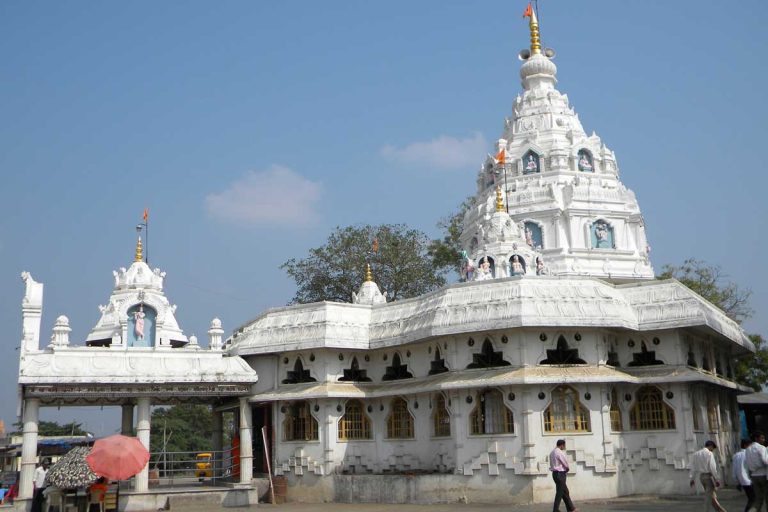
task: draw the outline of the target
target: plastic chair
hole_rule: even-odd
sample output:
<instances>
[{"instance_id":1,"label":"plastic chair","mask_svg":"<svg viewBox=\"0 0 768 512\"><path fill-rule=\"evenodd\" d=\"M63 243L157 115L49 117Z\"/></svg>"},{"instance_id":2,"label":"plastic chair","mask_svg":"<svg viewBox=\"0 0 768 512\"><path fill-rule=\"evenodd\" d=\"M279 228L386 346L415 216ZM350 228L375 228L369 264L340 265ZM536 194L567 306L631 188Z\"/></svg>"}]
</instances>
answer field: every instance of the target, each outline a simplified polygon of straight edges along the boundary
<instances>
[{"instance_id":1,"label":"plastic chair","mask_svg":"<svg viewBox=\"0 0 768 512\"><path fill-rule=\"evenodd\" d=\"M48 512L52 512L52 509L56 509L60 512L63 512L63 494L61 490L53 490L48 492L44 509Z\"/></svg>"}]
</instances>

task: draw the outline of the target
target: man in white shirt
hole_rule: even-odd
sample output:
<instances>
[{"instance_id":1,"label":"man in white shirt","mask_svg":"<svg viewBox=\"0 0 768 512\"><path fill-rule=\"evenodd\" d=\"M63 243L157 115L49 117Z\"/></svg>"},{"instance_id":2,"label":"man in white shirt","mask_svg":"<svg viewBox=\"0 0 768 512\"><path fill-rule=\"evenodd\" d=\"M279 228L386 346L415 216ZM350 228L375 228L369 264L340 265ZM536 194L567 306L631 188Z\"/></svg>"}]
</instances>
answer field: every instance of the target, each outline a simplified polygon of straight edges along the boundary
<instances>
[{"instance_id":1,"label":"man in white shirt","mask_svg":"<svg viewBox=\"0 0 768 512\"><path fill-rule=\"evenodd\" d=\"M751 438L753 442L745 451L745 464L746 468L749 473L755 496L752 508L758 512L761 512L768 490L768 480L765 479L768 472L768 452L764 446L765 440L765 435L761 432L753 432Z\"/></svg>"},{"instance_id":2,"label":"man in white shirt","mask_svg":"<svg viewBox=\"0 0 768 512\"><path fill-rule=\"evenodd\" d=\"M42 512L43 504L44 499L43 492L45 488L45 478L50 464L50 460L46 458L42 462L35 470L34 475L34 491L31 509L32 512Z\"/></svg>"},{"instance_id":3,"label":"man in white shirt","mask_svg":"<svg viewBox=\"0 0 768 512\"><path fill-rule=\"evenodd\" d=\"M695 477L698 475L705 492L705 512L710 511L710 504L716 512L725 512L725 509L719 504L716 494L716 487L720 487L720 482L717 478L717 466L713 453L717 446L712 440L705 441L704 447L693 454L690 471L690 483L691 487L695 487Z\"/></svg>"},{"instance_id":4,"label":"man in white shirt","mask_svg":"<svg viewBox=\"0 0 768 512\"><path fill-rule=\"evenodd\" d=\"M751 480L745 465L745 451L753 442L749 439L742 439L741 444L741 449L733 456L732 461L733 477L738 483L738 488L743 489L747 497L747 503L745 507L745 512L749 512L754 502L755 496Z\"/></svg>"}]
</instances>

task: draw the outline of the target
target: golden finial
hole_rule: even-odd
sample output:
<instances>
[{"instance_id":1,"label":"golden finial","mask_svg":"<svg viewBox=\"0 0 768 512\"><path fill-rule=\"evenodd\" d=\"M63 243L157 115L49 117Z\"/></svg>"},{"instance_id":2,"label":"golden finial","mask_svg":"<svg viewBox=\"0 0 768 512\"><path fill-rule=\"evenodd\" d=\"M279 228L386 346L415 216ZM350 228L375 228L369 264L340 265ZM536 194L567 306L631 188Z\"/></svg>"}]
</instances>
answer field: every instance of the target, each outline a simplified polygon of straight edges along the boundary
<instances>
[{"instance_id":1,"label":"golden finial","mask_svg":"<svg viewBox=\"0 0 768 512\"><path fill-rule=\"evenodd\" d=\"M531 38L531 47L530 45L531 54L541 54L541 47L538 22L535 10L531 8L530 13L530 23L529 23Z\"/></svg>"},{"instance_id":2,"label":"golden finial","mask_svg":"<svg viewBox=\"0 0 768 512\"><path fill-rule=\"evenodd\" d=\"M373 280L373 278L370 265L368 262L366 265L365 281L368 282L372 282Z\"/></svg>"},{"instance_id":3,"label":"golden finial","mask_svg":"<svg viewBox=\"0 0 768 512\"><path fill-rule=\"evenodd\" d=\"M135 253L135 261L138 262L143 261L143 249L141 237L139 236L137 241Z\"/></svg>"},{"instance_id":4,"label":"golden finial","mask_svg":"<svg viewBox=\"0 0 768 512\"><path fill-rule=\"evenodd\" d=\"M496 210L497 212L501 212L505 210L501 187L497 184L496 191Z\"/></svg>"}]
</instances>

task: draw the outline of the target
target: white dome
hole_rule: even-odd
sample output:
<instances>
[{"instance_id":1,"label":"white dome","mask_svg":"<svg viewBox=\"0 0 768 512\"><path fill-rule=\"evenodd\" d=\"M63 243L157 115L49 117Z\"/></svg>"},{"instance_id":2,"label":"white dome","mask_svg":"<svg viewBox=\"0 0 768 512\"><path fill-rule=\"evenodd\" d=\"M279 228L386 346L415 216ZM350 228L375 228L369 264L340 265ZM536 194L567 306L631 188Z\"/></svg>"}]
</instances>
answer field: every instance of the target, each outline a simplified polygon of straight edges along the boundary
<instances>
[{"instance_id":1,"label":"white dome","mask_svg":"<svg viewBox=\"0 0 768 512\"><path fill-rule=\"evenodd\" d=\"M522 64L520 71L520 76L525 85L528 78L538 75L544 75L554 78L557 72L557 67L550 59L541 54L534 54Z\"/></svg>"}]
</instances>

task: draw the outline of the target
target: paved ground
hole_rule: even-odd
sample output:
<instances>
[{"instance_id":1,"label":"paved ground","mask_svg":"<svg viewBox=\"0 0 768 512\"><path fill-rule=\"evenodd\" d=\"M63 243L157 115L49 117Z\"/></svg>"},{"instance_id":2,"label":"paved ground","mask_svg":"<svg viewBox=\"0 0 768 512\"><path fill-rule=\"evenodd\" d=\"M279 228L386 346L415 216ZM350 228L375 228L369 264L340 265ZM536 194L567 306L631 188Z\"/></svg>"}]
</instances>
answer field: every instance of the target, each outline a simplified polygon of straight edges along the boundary
<instances>
[{"instance_id":1,"label":"paved ground","mask_svg":"<svg viewBox=\"0 0 768 512\"><path fill-rule=\"evenodd\" d=\"M258 506L263 511L280 512L457 512L513 511L518 512L551 512L551 504L542 504L526 506L513 506L478 504L399 505L395 504L339 504L335 503L315 504L290 503L278 505L262 504ZM702 497L691 495L682 495L670 498L657 498L646 496L623 498L606 501L575 502L580 512L700 512L704 510ZM718 491L722 505L730 512L740 512L744 509L745 501L744 495L732 489ZM230 509L216 509L216 510L233 512L244 509ZM186 508L184 512L196 512L196 509ZM565 507L561 504L561 511L565 511Z\"/></svg>"}]
</instances>

